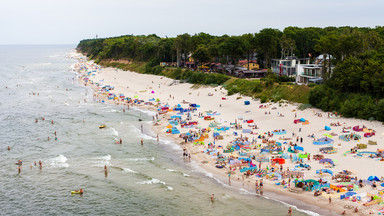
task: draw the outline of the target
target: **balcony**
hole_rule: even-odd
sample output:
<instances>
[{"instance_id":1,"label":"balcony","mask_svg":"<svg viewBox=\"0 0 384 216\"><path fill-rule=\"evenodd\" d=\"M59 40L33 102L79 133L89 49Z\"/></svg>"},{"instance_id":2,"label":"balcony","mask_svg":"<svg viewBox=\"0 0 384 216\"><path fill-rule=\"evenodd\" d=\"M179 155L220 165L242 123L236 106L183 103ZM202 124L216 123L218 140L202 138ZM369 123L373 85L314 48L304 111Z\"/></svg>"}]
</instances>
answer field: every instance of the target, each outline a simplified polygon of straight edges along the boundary
<instances>
[{"instance_id":1,"label":"balcony","mask_svg":"<svg viewBox=\"0 0 384 216\"><path fill-rule=\"evenodd\" d=\"M317 77L321 78L321 74L319 73L304 73L300 75L302 76L313 77Z\"/></svg>"}]
</instances>

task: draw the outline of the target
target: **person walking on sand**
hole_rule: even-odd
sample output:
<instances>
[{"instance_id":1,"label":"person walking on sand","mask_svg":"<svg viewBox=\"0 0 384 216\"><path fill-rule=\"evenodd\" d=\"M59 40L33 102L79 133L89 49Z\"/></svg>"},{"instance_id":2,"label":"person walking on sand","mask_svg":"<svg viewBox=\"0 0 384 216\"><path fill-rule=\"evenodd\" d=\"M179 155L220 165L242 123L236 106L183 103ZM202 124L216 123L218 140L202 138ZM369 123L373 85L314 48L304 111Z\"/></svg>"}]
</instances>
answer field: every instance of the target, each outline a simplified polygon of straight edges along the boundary
<instances>
[{"instance_id":1,"label":"person walking on sand","mask_svg":"<svg viewBox=\"0 0 384 216\"><path fill-rule=\"evenodd\" d=\"M159 144L159 134L157 134L157 141Z\"/></svg>"},{"instance_id":2,"label":"person walking on sand","mask_svg":"<svg viewBox=\"0 0 384 216\"><path fill-rule=\"evenodd\" d=\"M331 205L332 201L331 196L329 196L329 205Z\"/></svg>"},{"instance_id":3,"label":"person walking on sand","mask_svg":"<svg viewBox=\"0 0 384 216\"><path fill-rule=\"evenodd\" d=\"M215 198L214 199L214 194L211 194L211 198L210 196L211 202L214 202Z\"/></svg>"}]
</instances>

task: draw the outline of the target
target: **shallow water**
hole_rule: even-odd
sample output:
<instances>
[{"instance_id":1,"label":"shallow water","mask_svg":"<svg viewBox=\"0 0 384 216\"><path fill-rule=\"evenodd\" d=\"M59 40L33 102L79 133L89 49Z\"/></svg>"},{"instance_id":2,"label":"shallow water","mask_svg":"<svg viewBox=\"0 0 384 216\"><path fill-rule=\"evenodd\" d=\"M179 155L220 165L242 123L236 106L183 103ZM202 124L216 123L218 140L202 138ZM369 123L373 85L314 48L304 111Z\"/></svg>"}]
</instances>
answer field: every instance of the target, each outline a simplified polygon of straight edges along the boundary
<instances>
[{"instance_id":1,"label":"shallow water","mask_svg":"<svg viewBox=\"0 0 384 216\"><path fill-rule=\"evenodd\" d=\"M190 163L183 160L181 147L168 140L162 140L158 144L150 132L151 118L150 113L133 110L122 112L123 108L107 104L96 103L92 98L92 91L76 82L76 74L69 69L75 61L66 57L73 47L69 46L0 46L0 164L0 197L1 215L182 215L286 215L288 208L286 204L259 197L244 189L231 188L211 174L200 169L195 162ZM84 195L71 195L70 191L84 188ZM16 163L19 159L23 161L21 174L18 174ZM40 161L43 165L42 171L32 163ZM214 203L210 203L210 196L213 192L217 199ZM104 165L108 166L108 177L104 175ZM294 210L294 215L307 215L303 212ZM107 125L103 130L97 127L103 123ZM122 145L116 144L120 137L123 141ZM140 138L144 138L144 146L140 145ZM144 133L139 129L142 123L144 127ZM145 122L139 122L137 118L143 118ZM7 146L11 146L11 150L7 152ZM55 141L54 131L58 133Z\"/></svg>"}]
</instances>

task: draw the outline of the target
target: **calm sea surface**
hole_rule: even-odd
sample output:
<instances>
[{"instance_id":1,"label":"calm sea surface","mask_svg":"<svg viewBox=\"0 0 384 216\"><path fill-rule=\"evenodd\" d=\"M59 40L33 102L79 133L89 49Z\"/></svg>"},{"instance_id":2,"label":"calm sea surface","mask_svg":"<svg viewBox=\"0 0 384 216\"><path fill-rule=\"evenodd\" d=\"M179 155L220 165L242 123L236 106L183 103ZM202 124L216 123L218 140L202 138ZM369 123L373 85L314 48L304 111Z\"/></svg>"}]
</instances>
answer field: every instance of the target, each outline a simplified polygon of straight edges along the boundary
<instances>
[{"instance_id":1,"label":"calm sea surface","mask_svg":"<svg viewBox=\"0 0 384 216\"><path fill-rule=\"evenodd\" d=\"M93 102L92 90L77 83L75 73L70 70L75 61L66 56L75 46L0 46L0 197L1 215L248 215L287 215L288 205L257 196L249 189L231 188L217 178L198 168L197 164L183 161L181 147L168 140L163 140L158 144L150 130L152 113L138 110L122 111L122 107ZM84 196L71 195L70 191L84 188ZM17 160L23 161L21 174L18 174ZM217 200L212 204L209 197L213 192ZM302 211L294 210L294 215L307 215ZM104 165L108 166L108 178L104 174ZM104 123L108 126L104 130L97 127ZM123 141L123 145L115 144L121 137ZM38 160L42 161L43 169L39 169ZM140 141L143 137L145 145L140 147ZM144 127L144 133L139 129L142 123ZM143 118L144 122L139 122L137 118ZM6 150L9 145L11 150Z\"/></svg>"}]
</instances>

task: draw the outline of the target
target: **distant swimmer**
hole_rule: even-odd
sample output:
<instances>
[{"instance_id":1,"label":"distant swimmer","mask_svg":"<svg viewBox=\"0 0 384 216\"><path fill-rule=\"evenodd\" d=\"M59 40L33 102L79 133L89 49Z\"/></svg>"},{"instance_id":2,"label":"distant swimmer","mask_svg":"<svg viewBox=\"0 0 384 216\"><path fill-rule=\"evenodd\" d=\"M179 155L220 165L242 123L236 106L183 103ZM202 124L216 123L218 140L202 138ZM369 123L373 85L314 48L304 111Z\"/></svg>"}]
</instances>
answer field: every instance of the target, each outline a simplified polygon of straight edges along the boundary
<instances>
[{"instance_id":1,"label":"distant swimmer","mask_svg":"<svg viewBox=\"0 0 384 216\"><path fill-rule=\"evenodd\" d=\"M21 166L22 166L22 161L21 160L17 160L19 161L15 164Z\"/></svg>"},{"instance_id":2,"label":"distant swimmer","mask_svg":"<svg viewBox=\"0 0 384 216\"><path fill-rule=\"evenodd\" d=\"M107 165L105 165L104 168L105 173L105 177L109 176L108 175Z\"/></svg>"},{"instance_id":3,"label":"distant swimmer","mask_svg":"<svg viewBox=\"0 0 384 216\"><path fill-rule=\"evenodd\" d=\"M21 168L22 167L18 166L18 171L19 175L21 172Z\"/></svg>"},{"instance_id":4,"label":"distant swimmer","mask_svg":"<svg viewBox=\"0 0 384 216\"><path fill-rule=\"evenodd\" d=\"M214 199L214 194L212 194L210 198L212 203L213 201L214 203L215 197Z\"/></svg>"},{"instance_id":5,"label":"distant swimmer","mask_svg":"<svg viewBox=\"0 0 384 216\"><path fill-rule=\"evenodd\" d=\"M122 140L121 137L119 143L122 144Z\"/></svg>"},{"instance_id":6,"label":"distant swimmer","mask_svg":"<svg viewBox=\"0 0 384 216\"><path fill-rule=\"evenodd\" d=\"M54 121L52 119L51 122L52 126L54 123Z\"/></svg>"},{"instance_id":7,"label":"distant swimmer","mask_svg":"<svg viewBox=\"0 0 384 216\"><path fill-rule=\"evenodd\" d=\"M143 139L141 139L141 145L143 145Z\"/></svg>"},{"instance_id":8,"label":"distant swimmer","mask_svg":"<svg viewBox=\"0 0 384 216\"><path fill-rule=\"evenodd\" d=\"M40 169L42 169L42 163L40 159L39 164Z\"/></svg>"},{"instance_id":9,"label":"distant swimmer","mask_svg":"<svg viewBox=\"0 0 384 216\"><path fill-rule=\"evenodd\" d=\"M57 134L55 130L54 133L55 137Z\"/></svg>"},{"instance_id":10,"label":"distant swimmer","mask_svg":"<svg viewBox=\"0 0 384 216\"><path fill-rule=\"evenodd\" d=\"M50 137L48 135L48 141L50 141Z\"/></svg>"},{"instance_id":11,"label":"distant swimmer","mask_svg":"<svg viewBox=\"0 0 384 216\"><path fill-rule=\"evenodd\" d=\"M43 116L42 118L43 122L45 119Z\"/></svg>"},{"instance_id":12,"label":"distant swimmer","mask_svg":"<svg viewBox=\"0 0 384 216\"><path fill-rule=\"evenodd\" d=\"M7 149L8 149L9 152L10 150L10 146L9 145Z\"/></svg>"}]
</instances>

